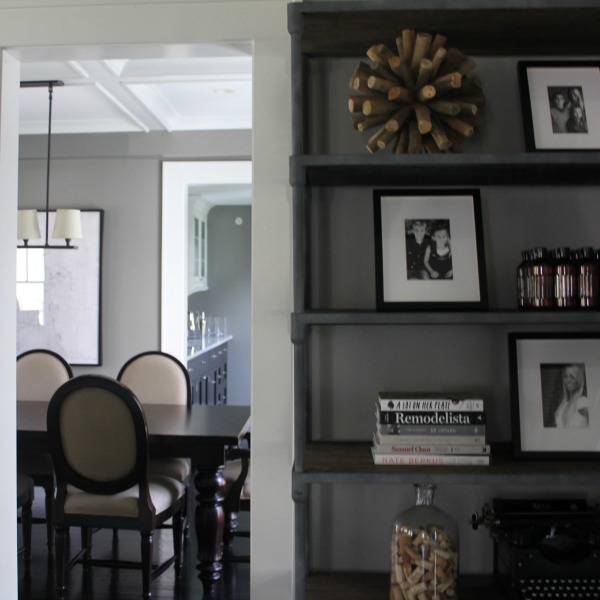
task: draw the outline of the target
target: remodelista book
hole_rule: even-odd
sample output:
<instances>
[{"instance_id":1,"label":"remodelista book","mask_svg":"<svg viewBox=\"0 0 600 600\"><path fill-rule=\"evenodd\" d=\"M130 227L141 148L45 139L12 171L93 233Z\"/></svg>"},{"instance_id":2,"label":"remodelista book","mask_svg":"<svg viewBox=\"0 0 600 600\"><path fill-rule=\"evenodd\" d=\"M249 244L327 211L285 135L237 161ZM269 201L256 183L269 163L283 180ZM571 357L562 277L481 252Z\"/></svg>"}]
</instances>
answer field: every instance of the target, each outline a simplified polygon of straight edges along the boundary
<instances>
[{"instance_id":1,"label":"remodelista book","mask_svg":"<svg viewBox=\"0 0 600 600\"><path fill-rule=\"evenodd\" d=\"M379 465L401 465L420 466L429 465L433 466L438 465L467 466L486 466L490 464L490 455L450 455L396 454L380 454L373 451L374 464Z\"/></svg>"},{"instance_id":2,"label":"remodelista book","mask_svg":"<svg viewBox=\"0 0 600 600\"><path fill-rule=\"evenodd\" d=\"M379 424L416 425L481 425L485 424L485 411L421 411L377 410L376 413Z\"/></svg>"},{"instance_id":3,"label":"remodelista book","mask_svg":"<svg viewBox=\"0 0 600 600\"><path fill-rule=\"evenodd\" d=\"M381 410L398 411L423 411L427 412L434 411L484 411L484 401L479 397L465 393L458 393L430 392L426 393L412 392L379 392L378 404Z\"/></svg>"}]
</instances>

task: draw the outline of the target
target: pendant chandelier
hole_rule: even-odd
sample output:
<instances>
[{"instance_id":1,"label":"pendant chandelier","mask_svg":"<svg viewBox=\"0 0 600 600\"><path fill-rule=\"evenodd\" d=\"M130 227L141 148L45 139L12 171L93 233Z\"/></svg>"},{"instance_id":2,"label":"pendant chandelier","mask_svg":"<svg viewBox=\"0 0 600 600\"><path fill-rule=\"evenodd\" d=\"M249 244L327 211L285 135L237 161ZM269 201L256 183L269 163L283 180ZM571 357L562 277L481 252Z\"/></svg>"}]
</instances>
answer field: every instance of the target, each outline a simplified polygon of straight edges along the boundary
<instances>
[{"instance_id":1,"label":"pendant chandelier","mask_svg":"<svg viewBox=\"0 0 600 600\"><path fill-rule=\"evenodd\" d=\"M41 81L21 82L21 87L47 87L49 95L46 178L45 220L45 239L43 244L35 245L28 243L33 239L41 239L37 209L18 210L18 240L23 240L22 246L17 243L18 248L69 249L77 248L71 244L71 240L82 238L80 211L76 209L57 209L52 237L54 239L61 239L65 240L65 245L53 245L49 244L50 182L52 119L53 87L58 86L63 86L63 81Z\"/></svg>"}]
</instances>

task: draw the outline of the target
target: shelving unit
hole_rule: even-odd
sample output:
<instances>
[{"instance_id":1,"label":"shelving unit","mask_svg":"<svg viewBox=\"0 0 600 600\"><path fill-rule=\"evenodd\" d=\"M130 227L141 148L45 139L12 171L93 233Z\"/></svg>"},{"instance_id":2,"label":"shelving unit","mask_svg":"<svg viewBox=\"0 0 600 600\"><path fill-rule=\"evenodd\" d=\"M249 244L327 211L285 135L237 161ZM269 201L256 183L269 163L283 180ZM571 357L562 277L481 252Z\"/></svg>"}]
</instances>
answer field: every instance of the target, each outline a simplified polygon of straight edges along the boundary
<instances>
[{"instance_id":1,"label":"shelving unit","mask_svg":"<svg viewBox=\"0 0 600 600\"><path fill-rule=\"evenodd\" d=\"M450 44L479 59L548 57L563 58L600 56L600 7L595 0L496 0L476 3L471 0L373 0L331 2L306 2L289 4L288 21L292 50L292 106L293 154L290 160L290 180L294 193L294 311L291 317L291 336L294 347L294 448L293 497L296 504L295 600L369 600L388 597L388 575L311 572L309 553L311 486L366 485L411 485L416 479L437 484L497 486L596 485L600 484L600 462L551 462L513 460L508 440L493 440L491 467L426 467L416 472L414 467L374 467L370 451L370 440L349 441L313 435L315 395L315 373L311 355L313 338L326 332L328 342L342 331L399 328L403 331L444 327L444 332L468 328L503 331L514 328L600 331L600 312L520 311L505 301L490 302L490 310L463 312L376 312L374 297L355 306L338 302L340 290L330 288L321 294L315 246L329 235L322 232L334 222L335 215L323 219L319 207L353 189L362 197L351 205L370 202L374 187L487 186L491 189L519 187L534 191L540 188L581 189L600 186L600 152L560 152L526 153L519 119L507 151L493 147L471 150L465 145L465 154L395 156L385 153L368 155L358 133L351 131L349 115L346 124L349 134L339 128L340 119L330 119L328 111L347 111L346 105L328 97L332 91L323 86L328 73L335 73L339 61L345 71L348 61L366 60L365 51L374 43L386 42L393 49L393 40L405 28L445 34ZM461 579L461 599L500 597L487 577L470 577ZM357 227L354 233L366 240L373 236L372 229ZM488 105L507 99L488 97ZM348 91L335 91L343 100ZM335 259L331 259L330 272L335 272ZM501 285L515 286L513 279ZM329 398L317 398L322 406ZM373 280L367 272L362 279Z\"/></svg>"}]
</instances>

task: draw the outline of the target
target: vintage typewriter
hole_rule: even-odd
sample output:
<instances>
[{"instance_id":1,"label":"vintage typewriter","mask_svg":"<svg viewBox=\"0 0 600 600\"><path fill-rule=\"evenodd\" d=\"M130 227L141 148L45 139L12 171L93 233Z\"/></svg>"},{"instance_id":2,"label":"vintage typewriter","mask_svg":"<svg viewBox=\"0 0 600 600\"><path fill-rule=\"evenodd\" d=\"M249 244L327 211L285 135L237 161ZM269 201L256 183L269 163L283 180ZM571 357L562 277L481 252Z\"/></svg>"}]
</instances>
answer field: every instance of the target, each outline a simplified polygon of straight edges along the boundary
<instances>
[{"instance_id":1,"label":"vintage typewriter","mask_svg":"<svg viewBox=\"0 0 600 600\"><path fill-rule=\"evenodd\" d=\"M492 508L485 504L480 514L476 513L470 518L474 530L483 525L487 527L494 542L494 576L509 600L539 600L560 599L565 600L600 599L600 513L597 508L589 507L584 499L493 499Z\"/></svg>"}]
</instances>

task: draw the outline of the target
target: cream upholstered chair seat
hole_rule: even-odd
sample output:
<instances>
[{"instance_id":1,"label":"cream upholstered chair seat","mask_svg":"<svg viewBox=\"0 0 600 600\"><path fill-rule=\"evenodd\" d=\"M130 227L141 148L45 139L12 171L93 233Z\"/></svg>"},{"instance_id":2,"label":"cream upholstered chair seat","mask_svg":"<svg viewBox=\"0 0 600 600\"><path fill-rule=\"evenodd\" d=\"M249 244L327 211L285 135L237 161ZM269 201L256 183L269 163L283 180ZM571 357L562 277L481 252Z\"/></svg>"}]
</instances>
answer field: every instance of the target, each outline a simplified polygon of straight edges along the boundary
<instances>
[{"instance_id":1,"label":"cream upholstered chair seat","mask_svg":"<svg viewBox=\"0 0 600 600\"><path fill-rule=\"evenodd\" d=\"M158 476L162 475L184 482L190 477L191 471L191 459L175 457L173 458L152 458L149 465L149 471L151 476Z\"/></svg>"},{"instance_id":2,"label":"cream upholstered chair seat","mask_svg":"<svg viewBox=\"0 0 600 600\"><path fill-rule=\"evenodd\" d=\"M34 349L23 353L17 356L17 399L21 401L49 401L55 391L73 376L71 367L64 358L54 351L43 349ZM54 467L50 455L44 452L26 453L19 451L17 459L19 472L30 476L33 480L35 485L43 488L45 493L45 519L34 519L35 522L46 521L48 547L53 544L52 510L54 491Z\"/></svg>"},{"instance_id":3,"label":"cream upholstered chair seat","mask_svg":"<svg viewBox=\"0 0 600 600\"><path fill-rule=\"evenodd\" d=\"M158 574L171 564L175 564L176 575L180 575L183 538L183 518L185 487L181 482L165 477L148 477L148 437L143 408L133 392L115 380L104 376L84 375L72 379L59 388L50 401L47 416L48 438L57 477L57 494L55 502L56 557L55 561L57 596L64 599L66 580L67 534L70 526L82 527L82 542L85 550L83 560L84 564L103 564L91 558L91 530L97 528L125 529L140 530L141 536L142 596L150 598L150 584L153 573ZM152 559L153 531L170 518L173 522L174 556L154 569ZM110 566L118 566L119 562L111 561Z\"/></svg>"},{"instance_id":4,"label":"cream upholstered chair seat","mask_svg":"<svg viewBox=\"0 0 600 600\"><path fill-rule=\"evenodd\" d=\"M76 487L68 485L65 499L64 510L66 514L91 514L120 517L138 518L139 514L139 491L137 485L111 496L86 493ZM153 506L158 513L166 511L176 498L183 496L185 488L181 482L168 477L155 477L149 476L148 485L149 496Z\"/></svg>"}]
</instances>

